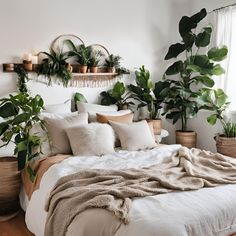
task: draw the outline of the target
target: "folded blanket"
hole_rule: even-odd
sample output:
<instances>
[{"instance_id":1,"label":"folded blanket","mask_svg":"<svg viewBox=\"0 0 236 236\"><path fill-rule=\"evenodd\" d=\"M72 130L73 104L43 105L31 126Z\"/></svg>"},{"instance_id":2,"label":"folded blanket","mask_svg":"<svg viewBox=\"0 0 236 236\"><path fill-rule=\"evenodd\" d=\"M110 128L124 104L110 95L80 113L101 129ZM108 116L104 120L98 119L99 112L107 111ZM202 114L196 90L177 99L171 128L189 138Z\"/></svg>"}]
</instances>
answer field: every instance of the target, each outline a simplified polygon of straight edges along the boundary
<instances>
[{"instance_id":1,"label":"folded blanket","mask_svg":"<svg viewBox=\"0 0 236 236\"><path fill-rule=\"evenodd\" d=\"M222 184L236 184L236 160L232 158L221 155L195 149L190 150L183 147L176 153L172 157L170 162L152 166L148 168L121 170L85 170L78 173L63 177L57 183L54 189L51 193L45 208L48 213L45 229L45 236L61 235L65 235L68 227L76 216L76 215L89 208L104 208L114 213L120 220L126 224L129 222L129 213L133 197L142 197L166 193L174 191L196 190L205 187L213 187Z\"/></svg>"}]
</instances>

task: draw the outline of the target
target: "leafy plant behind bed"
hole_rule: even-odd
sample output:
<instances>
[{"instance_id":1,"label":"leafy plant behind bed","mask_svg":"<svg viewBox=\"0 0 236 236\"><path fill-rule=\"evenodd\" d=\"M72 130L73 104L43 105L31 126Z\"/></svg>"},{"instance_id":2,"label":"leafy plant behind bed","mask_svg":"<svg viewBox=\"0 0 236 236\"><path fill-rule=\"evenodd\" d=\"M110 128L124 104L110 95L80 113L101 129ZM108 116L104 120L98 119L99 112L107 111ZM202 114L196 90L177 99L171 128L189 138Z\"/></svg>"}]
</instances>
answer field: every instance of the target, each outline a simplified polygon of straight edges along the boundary
<instances>
[{"instance_id":1,"label":"leafy plant behind bed","mask_svg":"<svg viewBox=\"0 0 236 236\"><path fill-rule=\"evenodd\" d=\"M101 98L102 96L101 103L103 105L110 105L115 104L117 105L119 110L130 108L130 107L135 104L130 100L133 98L131 98L129 93L127 93L126 88L123 82L120 82L118 81L111 90L101 92Z\"/></svg>"},{"instance_id":2,"label":"leafy plant behind bed","mask_svg":"<svg viewBox=\"0 0 236 236\"><path fill-rule=\"evenodd\" d=\"M166 118L172 120L174 125L179 120L181 120L182 127L182 131L187 131L187 123L188 119L192 118L199 112L199 105L197 101L199 94L198 86L202 87L202 86L210 88L214 86L214 81L212 78L213 75L217 76L224 73L224 69L218 63L226 58L228 51L227 47L217 48L212 48L206 52L202 53L203 49L207 47L210 43L212 31L211 26L203 27L199 33L196 33L196 29L198 25L207 15L206 9L202 9L201 11L191 17L183 16L179 23L179 31L182 41L179 43L174 44L170 46L168 52L165 57L165 60L176 58L181 55L181 59L179 59L170 66L169 66L164 75L165 80L170 86L163 91L162 95L166 97L165 102L165 110ZM177 74L179 79L174 78L172 79L166 76L172 76Z\"/></svg>"},{"instance_id":3,"label":"leafy plant behind bed","mask_svg":"<svg viewBox=\"0 0 236 236\"><path fill-rule=\"evenodd\" d=\"M46 76L49 80L49 86L51 83L52 77L54 76L58 78L62 82L63 86L67 87L69 82L72 78L72 75L70 71L69 72L68 64L66 61L69 57L67 53L63 53L62 51L58 52L57 52L51 48L50 53L46 52L40 52L43 54L47 56L48 57L43 59L42 64L39 64L37 71L38 75L42 75Z\"/></svg>"},{"instance_id":4,"label":"leafy plant behind bed","mask_svg":"<svg viewBox=\"0 0 236 236\"><path fill-rule=\"evenodd\" d=\"M151 79L149 70L146 69L144 65L138 69L140 70L135 71L136 78L136 82L137 86L132 84L128 85L128 88L131 92L131 97L138 101L139 102L138 107L143 107L147 106L149 113L149 119L155 119L159 118L160 109L162 108L162 104L164 100L164 96L161 96L161 91L166 87L164 86L168 86L168 83L160 81L154 84Z\"/></svg>"}]
</instances>

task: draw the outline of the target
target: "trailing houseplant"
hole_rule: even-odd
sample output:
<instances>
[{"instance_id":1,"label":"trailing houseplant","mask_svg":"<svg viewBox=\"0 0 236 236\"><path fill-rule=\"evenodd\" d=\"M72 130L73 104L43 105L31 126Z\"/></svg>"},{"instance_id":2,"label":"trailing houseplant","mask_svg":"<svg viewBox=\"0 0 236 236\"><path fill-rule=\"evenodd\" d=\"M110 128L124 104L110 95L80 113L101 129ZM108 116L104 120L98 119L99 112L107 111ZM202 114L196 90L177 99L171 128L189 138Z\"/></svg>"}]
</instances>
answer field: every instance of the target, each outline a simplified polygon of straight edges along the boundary
<instances>
[{"instance_id":1,"label":"trailing houseplant","mask_svg":"<svg viewBox=\"0 0 236 236\"><path fill-rule=\"evenodd\" d=\"M68 64L66 60L70 57L66 54L68 53L64 53L61 51L57 52L51 48L49 53L47 52L39 52L42 54L46 55L47 57L43 59L42 63L38 65L37 71L38 75L42 75L46 76L49 80L49 86L51 83L52 77L54 76L56 77L62 82L63 86L67 87L69 82L72 78L72 68L69 63Z\"/></svg>"},{"instance_id":2,"label":"trailing houseplant","mask_svg":"<svg viewBox=\"0 0 236 236\"><path fill-rule=\"evenodd\" d=\"M147 118L153 122L154 126L154 130L156 134L160 133L161 129L160 111L161 111L163 100L164 102L164 96L161 95L161 91L169 84L167 82L159 81L154 84L151 79L149 70L146 69L144 65L138 69L140 70L135 71L136 78L135 80L137 85L133 85L133 84L128 85L128 88L131 92L131 97L138 101L138 108L145 107L147 108L149 113L149 117Z\"/></svg>"},{"instance_id":3,"label":"trailing houseplant","mask_svg":"<svg viewBox=\"0 0 236 236\"><path fill-rule=\"evenodd\" d=\"M211 89L202 89L200 98L203 106L203 109L210 111L211 111L212 114L208 117L207 118L208 123L212 125L214 125L219 121L222 126L222 128L223 132L215 137L216 143L217 151L225 155L232 156L236 157L236 123L227 120L225 116L225 113L230 103L227 100L227 96L222 89L213 90Z\"/></svg>"},{"instance_id":4,"label":"trailing houseplant","mask_svg":"<svg viewBox=\"0 0 236 236\"><path fill-rule=\"evenodd\" d=\"M26 92L28 91L27 86L26 84L29 79L28 74L23 67L18 65L18 66L15 67L15 72L17 73L18 77L18 88L20 92Z\"/></svg>"},{"instance_id":5,"label":"trailing houseplant","mask_svg":"<svg viewBox=\"0 0 236 236\"><path fill-rule=\"evenodd\" d=\"M114 86L113 88L107 91L104 91L100 93L101 98L102 96L101 103L103 105L110 105L114 104L117 105L119 110L125 109L129 109L135 104L131 101L132 99L130 95L126 90L126 88L123 82L119 82L119 80Z\"/></svg>"},{"instance_id":6,"label":"trailing houseplant","mask_svg":"<svg viewBox=\"0 0 236 236\"><path fill-rule=\"evenodd\" d=\"M165 114L167 119L171 119L174 125L179 119L181 122L181 130L177 132L177 142L190 147L196 146L196 132L188 132L188 120L196 115L200 108L198 103L199 89L202 87L212 88L214 85L213 75L217 76L223 74L224 70L218 62L222 61L226 57L228 52L227 47L217 48L216 47L206 51L206 47L210 44L212 29L211 27L205 27L201 29L199 33L196 33L196 29L199 23L206 17L207 13L205 9L204 9L190 17L186 16L183 16L179 23L179 32L182 39L182 43L177 43L170 46L168 52L165 57L165 60L169 60L177 57L181 54L181 59L176 60L172 65L168 67L164 75L164 80L170 85L162 91L162 95L166 97L165 102ZM178 79L171 77L168 76L178 75ZM189 140L186 142L182 142L182 140ZM202 53L203 50L207 52Z\"/></svg>"}]
</instances>

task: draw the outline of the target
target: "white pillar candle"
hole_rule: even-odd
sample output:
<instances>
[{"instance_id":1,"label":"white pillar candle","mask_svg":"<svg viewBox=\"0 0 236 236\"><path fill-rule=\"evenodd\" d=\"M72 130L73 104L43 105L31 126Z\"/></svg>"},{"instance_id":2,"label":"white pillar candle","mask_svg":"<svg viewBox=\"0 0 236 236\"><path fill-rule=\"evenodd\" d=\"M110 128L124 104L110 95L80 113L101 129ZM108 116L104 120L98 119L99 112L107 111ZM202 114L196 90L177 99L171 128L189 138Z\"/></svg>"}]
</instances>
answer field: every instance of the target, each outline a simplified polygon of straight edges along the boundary
<instances>
[{"instance_id":1,"label":"white pillar candle","mask_svg":"<svg viewBox=\"0 0 236 236\"><path fill-rule=\"evenodd\" d=\"M38 56L31 56L32 65L33 64L38 64Z\"/></svg>"},{"instance_id":2,"label":"white pillar candle","mask_svg":"<svg viewBox=\"0 0 236 236\"><path fill-rule=\"evenodd\" d=\"M23 60L30 61L31 61L31 57L32 57L31 53L25 53L23 56Z\"/></svg>"}]
</instances>

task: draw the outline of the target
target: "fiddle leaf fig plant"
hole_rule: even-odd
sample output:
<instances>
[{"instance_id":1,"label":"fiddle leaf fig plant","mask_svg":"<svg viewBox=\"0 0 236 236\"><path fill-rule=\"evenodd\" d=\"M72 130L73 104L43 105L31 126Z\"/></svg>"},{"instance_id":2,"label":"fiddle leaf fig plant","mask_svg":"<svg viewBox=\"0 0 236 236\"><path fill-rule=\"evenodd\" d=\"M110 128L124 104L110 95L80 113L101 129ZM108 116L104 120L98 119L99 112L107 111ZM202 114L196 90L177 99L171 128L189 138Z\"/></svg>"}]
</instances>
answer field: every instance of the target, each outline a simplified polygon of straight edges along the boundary
<instances>
[{"instance_id":1,"label":"fiddle leaf fig plant","mask_svg":"<svg viewBox=\"0 0 236 236\"><path fill-rule=\"evenodd\" d=\"M130 102L131 97L130 96L128 92L127 94L126 88L123 82L120 82L118 81L111 90L101 92L100 96L102 97L101 102L102 105L110 105L115 104L117 105L119 110L126 108L130 108L130 107L135 104L131 101Z\"/></svg>"},{"instance_id":2,"label":"fiddle leaf fig plant","mask_svg":"<svg viewBox=\"0 0 236 236\"><path fill-rule=\"evenodd\" d=\"M45 129L44 125L39 115L43 108L44 103L42 98L38 95L31 97L27 92L21 92L16 95L9 95L9 97L0 99L0 117L4 119L4 121L0 123L0 137L3 143L2 147L7 145L11 142L15 143L15 147L14 154L16 155L18 162L18 169L22 170L28 162L39 155L41 151L41 146L42 140L37 134L32 132L32 129L35 124L39 124L44 131Z\"/></svg>"},{"instance_id":3,"label":"fiddle leaf fig plant","mask_svg":"<svg viewBox=\"0 0 236 236\"><path fill-rule=\"evenodd\" d=\"M168 83L161 81L158 82L154 84L151 79L149 70L146 69L144 65L138 69L140 70L135 71L136 78L136 82L137 86L132 84L128 85L128 88L131 92L131 97L137 101L139 102L138 107L143 107L147 106L149 113L149 119L155 119L159 118L160 112L161 107L162 109L162 104L164 100L164 98L161 93L161 91L165 89L166 86L168 86Z\"/></svg>"},{"instance_id":4,"label":"fiddle leaf fig plant","mask_svg":"<svg viewBox=\"0 0 236 236\"><path fill-rule=\"evenodd\" d=\"M187 131L187 125L188 119L192 118L197 114L200 109L198 102L199 90L201 87L212 88L215 83L212 76L217 76L223 74L224 70L218 62L224 60L228 54L228 50L226 46L220 48L214 47L207 51L207 47L210 43L212 31L212 28L207 26L202 28L199 33L196 33L198 24L205 18L207 14L206 9L202 9L201 11L190 17L186 16L183 16L179 23L179 31L182 41L178 43L171 45L165 57L165 60L169 60L181 56L180 58L167 68L163 77L165 81L169 84L163 93L165 97L165 114L167 119L171 119L174 125L179 120L181 120L181 131ZM170 76L178 75L179 79L170 77Z\"/></svg>"}]
</instances>

